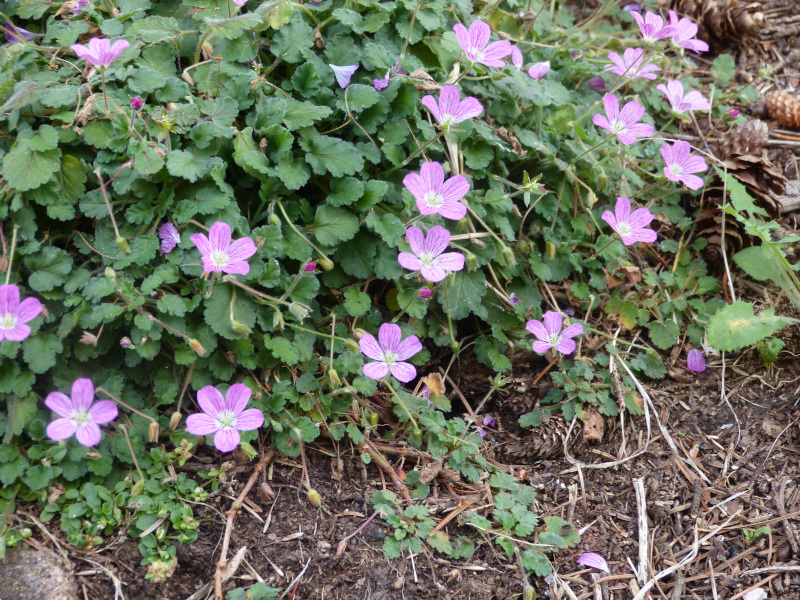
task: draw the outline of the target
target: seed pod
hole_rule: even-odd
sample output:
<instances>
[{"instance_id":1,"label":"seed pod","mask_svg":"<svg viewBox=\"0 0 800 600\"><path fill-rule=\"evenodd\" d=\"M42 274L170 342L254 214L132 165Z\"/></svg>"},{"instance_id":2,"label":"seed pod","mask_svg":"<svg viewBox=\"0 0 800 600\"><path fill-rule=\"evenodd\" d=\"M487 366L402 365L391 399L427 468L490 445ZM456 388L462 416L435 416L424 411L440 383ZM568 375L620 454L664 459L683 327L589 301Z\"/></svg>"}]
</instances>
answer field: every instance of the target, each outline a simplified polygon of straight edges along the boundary
<instances>
[{"instance_id":1,"label":"seed pod","mask_svg":"<svg viewBox=\"0 0 800 600\"><path fill-rule=\"evenodd\" d=\"M332 368L329 369L327 374L331 384L337 387L341 387L341 381L336 370Z\"/></svg>"},{"instance_id":2,"label":"seed pod","mask_svg":"<svg viewBox=\"0 0 800 600\"><path fill-rule=\"evenodd\" d=\"M334 263L327 256L323 256L318 259L318 263L321 268L328 271L334 268Z\"/></svg>"},{"instance_id":3,"label":"seed pod","mask_svg":"<svg viewBox=\"0 0 800 600\"><path fill-rule=\"evenodd\" d=\"M105 277L110 280L114 280L116 278L116 274L115 270L108 266L105 270Z\"/></svg>"},{"instance_id":4,"label":"seed pod","mask_svg":"<svg viewBox=\"0 0 800 600\"><path fill-rule=\"evenodd\" d=\"M120 236L121 237L117 237L116 242L118 247L123 254L130 254L131 252L128 242L124 238Z\"/></svg>"},{"instance_id":5,"label":"seed pod","mask_svg":"<svg viewBox=\"0 0 800 600\"><path fill-rule=\"evenodd\" d=\"M477 262L477 258L473 253L467 254L465 259L466 263L467 271L471 272L476 271L478 266Z\"/></svg>"},{"instance_id":6,"label":"seed pod","mask_svg":"<svg viewBox=\"0 0 800 600\"><path fill-rule=\"evenodd\" d=\"M554 243L549 241L547 242L546 243L546 254L549 259L552 260L555 258L556 251L556 247Z\"/></svg>"},{"instance_id":7,"label":"seed pod","mask_svg":"<svg viewBox=\"0 0 800 600\"><path fill-rule=\"evenodd\" d=\"M516 245L516 249L523 254L529 254L531 250L530 243L526 240L520 240Z\"/></svg>"},{"instance_id":8,"label":"seed pod","mask_svg":"<svg viewBox=\"0 0 800 600\"><path fill-rule=\"evenodd\" d=\"M174 431L180 423L182 416L180 412L176 411L171 414L169 424L169 428Z\"/></svg>"},{"instance_id":9,"label":"seed pod","mask_svg":"<svg viewBox=\"0 0 800 600\"><path fill-rule=\"evenodd\" d=\"M310 314L308 309L301 304L296 302L295 302L290 305L289 310L294 316L298 318L302 322Z\"/></svg>"},{"instance_id":10,"label":"seed pod","mask_svg":"<svg viewBox=\"0 0 800 600\"><path fill-rule=\"evenodd\" d=\"M360 328L356 328L353 333L356 340L359 340L367 333L364 329Z\"/></svg>"},{"instance_id":11,"label":"seed pod","mask_svg":"<svg viewBox=\"0 0 800 600\"><path fill-rule=\"evenodd\" d=\"M189 347L201 357L205 355L206 351L202 345L198 340L194 339L189 339Z\"/></svg>"},{"instance_id":12,"label":"seed pod","mask_svg":"<svg viewBox=\"0 0 800 600\"><path fill-rule=\"evenodd\" d=\"M244 323L235 319L231 324L233 330L239 335L246 338L252 333L252 329Z\"/></svg>"},{"instance_id":13,"label":"seed pod","mask_svg":"<svg viewBox=\"0 0 800 600\"><path fill-rule=\"evenodd\" d=\"M268 219L268 223L271 225L275 226L279 226L281 225L281 221L279 217L275 214L271 214Z\"/></svg>"},{"instance_id":14,"label":"seed pod","mask_svg":"<svg viewBox=\"0 0 800 600\"><path fill-rule=\"evenodd\" d=\"M273 327L276 331L280 331L284 330L285 322L281 311L276 310L273 316Z\"/></svg>"},{"instance_id":15,"label":"seed pod","mask_svg":"<svg viewBox=\"0 0 800 600\"><path fill-rule=\"evenodd\" d=\"M150 441L154 443L158 441L160 428L157 422L151 421L148 429L149 437Z\"/></svg>"},{"instance_id":16,"label":"seed pod","mask_svg":"<svg viewBox=\"0 0 800 600\"><path fill-rule=\"evenodd\" d=\"M516 259L513 252L508 246L503 248L501 255L504 264L509 267L513 267L516 263Z\"/></svg>"},{"instance_id":17,"label":"seed pod","mask_svg":"<svg viewBox=\"0 0 800 600\"><path fill-rule=\"evenodd\" d=\"M307 491L307 496L310 502L314 507L319 508L322 504L321 497L319 493L313 489Z\"/></svg>"},{"instance_id":18,"label":"seed pod","mask_svg":"<svg viewBox=\"0 0 800 600\"><path fill-rule=\"evenodd\" d=\"M254 447L249 443L241 443L240 447L243 453L251 460L255 459L257 457L258 453Z\"/></svg>"},{"instance_id":19,"label":"seed pod","mask_svg":"<svg viewBox=\"0 0 800 600\"><path fill-rule=\"evenodd\" d=\"M346 339L345 346L351 351L355 353L356 353L360 352L360 348L359 343L354 340L350 339Z\"/></svg>"}]
</instances>

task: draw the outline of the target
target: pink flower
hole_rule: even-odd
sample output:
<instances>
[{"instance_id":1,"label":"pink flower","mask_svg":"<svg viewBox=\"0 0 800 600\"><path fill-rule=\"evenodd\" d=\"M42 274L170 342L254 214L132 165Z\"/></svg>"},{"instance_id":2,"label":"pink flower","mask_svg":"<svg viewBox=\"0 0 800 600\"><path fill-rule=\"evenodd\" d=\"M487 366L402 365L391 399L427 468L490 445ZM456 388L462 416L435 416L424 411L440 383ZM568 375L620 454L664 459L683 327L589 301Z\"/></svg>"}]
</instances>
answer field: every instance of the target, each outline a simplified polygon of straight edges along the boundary
<instances>
[{"instance_id":1,"label":"pink flower","mask_svg":"<svg viewBox=\"0 0 800 600\"><path fill-rule=\"evenodd\" d=\"M249 271L249 265L246 261L258 250L250 238L239 238L231 244L231 230L228 224L219 221L214 223L210 229L208 238L205 234L199 233L193 234L190 239L197 247L201 253L204 270L208 272L220 272L246 275Z\"/></svg>"},{"instance_id":2,"label":"pink flower","mask_svg":"<svg viewBox=\"0 0 800 600\"><path fill-rule=\"evenodd\" d=\"M477 99L472 97L466 97L461 101L459 87L446 85L441 88L438 102L432 95L425 95L420 102L427 107L440 125L445 128L457 123L479 116L483 111L483 107Z\"/></svg>"},{"instance_id":3,"label":"pink flower","mask_svg":"<svg viewBox=\"0 0 800 600\"><path fill-rule=\"evenodd\" d=\"M513 293L512 292L509 296L509 300L510 300L512 304L521 304L521 299Z\"/></svg>"},{"instance_id":4,"label":"pink flower","mask_svg":"<svg viewBox=\"0 0 800 600\"><path fill-rule=\"evenodd\" d=\"M13 24L6 20L4 29L7 42L10 44L19 43L23 43L27 41L31 41L36 35L34 33Z\"/></svg>"},{"instance_id":5,"label":"pink flower","mask_svg":"<svg viewBox=\"0 0 800 600\"><path fill-rule=\"evenodd\" d=\"M410 173L403 178L403 183L416 199L417 207L422 215L439 214L445 218L453 220L458 220L464 217L467 211L466 207L461 201L469 190L470 186L468 180L463 176L457 175L444 180L444 170L441 164L437 162L426 162L421 165L420 174Z\"/></svg>"},{"instance_id":6,"label":"pink flower","mask_svg":"<svg viewBox=\"0 0 800 600\"><path fill-rule=\"evenodd\" d=\"M48 424L46 432L51 439L58 441L66 440L74 434L79 443L90 448L101 441L101 433L99 425L110 422L116 418L118 414L117 406L111 401L105 399L94 403L94 387L91 379L81 378L74 381L71 392L71 398L60 392L50 392L45 400L45 405L60 417Z\"/></svg>"},{"instance_id":7,"label":"pink flower","mask_svg":"<svg viewBox=\"0 0 800 600\"><path fill-rule=\"evenodd\" d=\"M76 8L73 9L73 15L77 15L82 13L83 11L83 6L89 5L89 0L78 0L76 7Z\"/></svg>"},{"instance_id":8,"label":"pink flower","mask_svg":"<svg viewBox=\"0 0 800 600\"><path fill-rule=\"evenodd\" d=\"M598 92L603 92L606 88L606 83L602 78L598 77L594 77L587 80L588 85Z\"/></svg>"},{"instance_id":9,"label":"pink flower","mask_svg":"<svg viewBox=\"0 0 800 600\"><path fill-rule=\"evenodd\" d=\"M540 79L549 72L550 68L550 61L536 63L529 68L528 73L530 77L536 80Z\"/></svg>"},{"instance_id":10,"label":"pink flower","mask_svg":"<svg viewBox=\"0 0 800 600\"><path fill-rule=\"evenodd\" d=\"M622 243L629 246L638 242L653 243L657 238L656 232L646 228L655 217L645 208L639 208L631 213L631 203L627 197L618 197L615 207L615 213L606 210L601 216L621 238Z\"/></svg>"},{"instance_id":11,"label":"pink flower","mask_svg":"<svg viewBox=\"0 0 800 600\"><path fill-rule=\"evenodd\" d=\"M455 252L442 254L450 242L450 232L443 227L436 225L428 232L427 236L418 228L414 226L406 230L406 238L410 245L413 254L401 252L398 257L398 261L404 268L414 271L420 271L423 278L428 281L435 282L442 281L448 272L458 271L464 269L465 259L462 254Z\"/></svg>"},{"instance_id":12,"label":"pink flower","mask_svg":"<svg viewBox=\"0 0 800 600\"><path fill-rule=\"evenodd\" d=\"M89 40L87 47L81 44L74 44L70 47L78 57L85 60L95 67L104 69L111 65L118 56L126 49L130 46L129 41L122 39L118 40L111 44L111 40L103 38L93 38Z\"/></svg>"},{"instance_id":13,"label":"pink flower","mask_svg":"<svg viewBox=\"0 0 800 600\"><path fill-rule=\"evenodd\" d=\"M315 272L316 270L316 263L312 262L308 262L305 266L304 268L304 272L311 273Z\"/></svg>"},{"instance_id":14,"label":"pink flower","mask_svg":"<svg viewBox=\"0 0 800 600\"><path fill-rule=\"evenodd\" d=\"M671 10L669 11L670 25L675 30L672 36L672 41L674 45L691 50L698 53L708 51L709 47L707 43L700 40L695 39L698 30L698 26L686 17L679 19L675 11Z\"/></svg>"},{"instance_id":15,"label":"pink flower","mask_svg":"<svg viewBox=\"0 0 800 600\"><path fill-rule=\"evenodd\" d=\"M172 222L166 222L160 227L158 235L161 241L161 246L160 250L162 255L170 252L181 242L180 234L175 226Z\"/></svg>"},{"instance_id":16,"label":"pink flower","mask_svg":"<svg viewBox=\"0 0 800 600\"><path fill-rule=\"evenodd\" d=\"M249 0L233 0L234 3L239 6L243 6Z\"/></svg>"},{"instance_id":17,"label":"pink flower","mask_svg":"<svg viewBox=\"0 0 800 600\"><path fill-rule=\"evenodd\" d=\"M395 378L404 383L411 381L416 377L416 370L414 366L404 361L410 358L423 349L422 345L415 334L401 341L402 336L400 327L395 324L383 323L379 329L378 335L379 343L372 334L365 333L359 341L361 352L377 362L372 362L365 365L363 371L366 376L375 380L383 378L390 372Z\"/></svg>"},{"instance_id":18,"label":"pink flower","mask_svg":"<svg viewBox=\"0 0 800 600\"><path fill-rule=\"evenodd\" d=\"M740 113L740 111L735 109L731 109L723 115L723 121L727 123L734 121L738 116Z\"/></svg>"},{"instance_id":19,"label":"pink flower","mask_svg":"<svg viewBox=\"0 0 800 600\"><path fill-rule=\"evenodd\" d=\"M341 88L345 89L350 83L351 78L354 73L359 67L359 65L340 66L329 64L329 66L334 73L337 81Z\"/></svg>"},{"instance_id":20,"label":"pink flower","mask_svg":"<svg viewBox=\"0 0 800 600\"><path fill-rule=\"evenodd\" d=\"M522 53L520 49L517 45L512 45L511 50L511 61L514 66L518 68L521 68L523 64L523 57Z\"/></svg>"},{"instance_id":21,"label":"pink flower","mask_svg":"<svg viewBox=\"0 0 800 600\"><path fill-rule=\"evenodd\" d=\"M387 87L389 83L389 77L385 78L375 79L374 78L373 83L374 88L378 91L381 91Z\"/></svg>"},{"instance_id":22,"label":"pink flower","mask_svg":"<svg viewBox=\"0 0 800 600\"><path fill-rule=\"evenodd\" d=\"M132 98L130 103L130 107L135 110L139 110L143 107L144 103L142 99L140 97L136 96L137 97Z\"/></svg>"},{"instance_id":23,"label":"pink flower","mask_svg":"<svg viewBox=\"0 0 800 600\"><path fill-rule=\"evenodd\" d=\"M687 368L694 372L700 373L706 371L706 364L704 355L702 351L698 349L691 349L687 355Z\"/></svg>"},{"instance_id":24,"label":"pink flower","mask_svg":"<svg viewBox=\"0 0 800 600\"><path fill-rule=\"evenodd\" d=\"M644 52L643 48L629 48L625 50L622 58L617 52L610 52L608 58L612 61L613 65L606 66L604 70L609 71L617 75L627 77L631 79L644 78L652 80L656 79L654 72L662 70L658 66L652 63L642 65Z\"/></svg>"},{"instance_id":25,"label":"pink flower","mask_svg":"<svg viewBox=\"0 0 800 600\"><path fill-rule=\"evenodd\" d=\"M700 156L694 155L690 155L691 147L687 141L677 140L671 147L669 143L664 144L660 150L666 164L664 171L665 176L672 181L682 183L692 190L696 190L703 186L704 183L702 179L692 173L704 172L707 168L705 160Z\"/></svg>"},{"instance_id":26,"label":"pink flower","mask_svg":"<svg viewBox=\"0 0 800 600\"><path fill-rule=\"evenodd\" d=\"M643 19L638 11L631 11L631 14L639 27L641 31L643 40L646 44L650 44L674 34L676 30L671 26L665 26L663 18L649 11L648 11Z\"/></svg>"},{"instance_id":27,"label":"pink flower","mask_svg":"<svg viewBox=\"0 0 800 600\"><path fill-rule=\"evenodd\" d=\"M504 67L502 59L512 53L512 44L505 40L489 43L491 32L490 26L480 20L476 20L470 26L468 31L462 24L457 24L453 27L459 44L467 57L473 62L491 67Z\"/></svg>"},{"instance_id":28,"label":"pink flower","mask_svg":"<svg viewBox=\"0 0 800 600\"><path fill-rule=\"evenodd\" d=\"M607 117L596 113L593 118L593 123L617 135L619 142L626 145L634 144L639 137L649 137L653 135L654 126L638 122L644 114L645 110L643 106L634 101L627 103L620 112L618 99L613 94L608 94L603 97L603 102Z\"/></svg>"},{"instance_id":29,"label":"pink flower","mask_svg":"<svg viewBox=\"0 0 800 600\"><path fill-rule=\"evenodd\" d=\"M17 285L11 284L0 285L0 342L7 340L13 342L20 342L28 338L32 329L26 324L38 316L42 311L42 304L38 299L31 297L20 302L20 291Z\"/></svg>"},{"instance_id":30,"label":"pink flower","mask_svg":"<svg viewBox=\"0 0 800 600\"><path fill-rule=\"evenodd\" d=\"M219 390L209 384L197 392L197 401L203 412L189 415L186 421L186 429L193 435L209 435L214 432L214 445L220 452L230 452L238 446L240 441L240 431L248 431L258 429L264 423L264 416L262 411L256 408L245 409L253 393L245 384L237 383L229 387L224 398Z\"/></svg>"},{"instance_id":31,"label":"pink flower","mask_svg":"<svg viewBox=\"0 0 800 600\"><path fill-rule=\"evenodd\" d=\"M588 552L582 554L577 561L579 564L602 571L606 573L610 573L608 565L605 559L599 554L592 552Z\"/></svg>"},{"instance_id":32,"label":"pink flower","mask_svg":"<svg viewBox=\"0 0 800 600\"><path fill-rule=\"evenodd\" d=\"M699 91L692 91L683 96L683 84L676 80L669 80L666 85L660 83L656 88L665 94L675 113L682 113L687 111L702 110L710 110L712 105L705 99Z\"/></svg>"},{"instance_id":33,"label":"pink flower","mask_svg":"<svg viewBox=\"0 0 800 600\"><path fill-rule=\"evenodd\" d=\"M427 288L420 288L418 291L417 298L422 299L426 299L430 297L432 293L431 289Z\"/></svg>"},{"instance_id":34,"label":"pink flower","mask_svg":"<svg viewBox=\"0 0 800 600\"><path fill-rule=\"evenodd\" d=\"M533 350L541 354L545 353L552 348L563 354L571 354L577 346L571 338L584 334L583 325L576 323L568 326L562 332L563 317L561 313L549 311L543 317L544 324L537 320L529 320L526 325L526 329L538 339L533 344Z\"/></svg>"}]
</instances>

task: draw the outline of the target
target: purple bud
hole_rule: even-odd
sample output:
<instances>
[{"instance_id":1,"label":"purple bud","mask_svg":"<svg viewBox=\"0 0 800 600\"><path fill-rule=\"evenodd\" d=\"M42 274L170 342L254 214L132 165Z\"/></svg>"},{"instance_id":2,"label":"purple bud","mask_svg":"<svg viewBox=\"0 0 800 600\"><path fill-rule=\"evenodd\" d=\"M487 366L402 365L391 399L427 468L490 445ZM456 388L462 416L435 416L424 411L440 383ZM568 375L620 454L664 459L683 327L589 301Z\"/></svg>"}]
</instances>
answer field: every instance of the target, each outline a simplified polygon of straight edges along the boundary
<instances>
[{"instance_id":1,"label":"purple bud","mask_svg":"<svg viewBox=\"0 0 800 600\"><path fill-rule=\"evenodd\" d=\"M570 308L567 308L563 310L563 311L566 316L571 317L575 315L574 309Z\"/></svg>"},{"instance_id":2,"label":"purple bud","mask_svg":"<svg viewBox=\"0 0 800 600\"><path fill-rule=\"evenodd\" d=\"M739 114L740 110L732 109L723 115L723 121L727 123L734 121Z\"/></svg>"},{"instance_id":3,"label":"purple bud","mask_svg":"<svg viewBox=\"0 0 800 600\"><path fill-rule=\"evenodd\" d=\"M132 341L129 338L125 337L120 340L121 347L129 347L132 345Z\"/></svg>"},{"instance_id":4,"label":"purple bud","mask_svg":"<svg viewBox=\"0 0 800 600\"><path fill-rule=\"evenodd\" d=\"M643 8L643 4L641 3L632 3L623 7L623 10L628 12L641 10Z\"/></svg>"},{"instance_id":5,"label":"purple bud","mask_svg":"<svg viewBox=\"0 0 800 600\"><path fill-rule=\"evenodd\" d=\"M521 302L520 298L515 295L517 294L512 293L509 297L510 301L514 304L520 304Z\"/></svg>"},{"instance_id":6,"label":"purple bud","mask_svg":"<svg viewBox=\"0 0 800 600\"><path fill-rule=\"evenodd\" d=\"M528 70L528 73L531 78L538 80L545 76L550 69L550 65L549 61L533 64Z\"/></svg>"},{"instance_id":7,"label":"purple bud","mask_svg":"<svg viewBox=\"0 0 800 600\"><path fill-rule=\"evenodd\" d=\"M688 352L687 359L687 366L689 370L699 373L704 372L706 368L706 364L703 352L698 349L693 349Z\"/></svg>"},{"instance_id":8,"label":"purple bud","mask_svg":"<svg viewBox=\"0 0 800 600\"><path fill-rule=\"evenodd\" d=\"M577 561L579 564L602 571L606 573L610 573L608 565L605 559L597 553L592 552L588 552L582 554Z\"/></svg>"},{"instance_id":9,"label":"purple bud","mask_svg":"<svg viewBox=\"0 0 800 600\"><path fill-rule=\"evenodd\" d=\"M483 425L487 427L494 427L498 424L496 418L492 417L493 416L486 414L488 415L484 415L483 420Z\"/></svg>"},{"instance_id":10,"label":"purple bud","mask_svg":"<svg viewBox=\"0 0 800 600\"><path fill-rule=\"evenodd\" d=\"M73 13L73 15L78 15L82 13L83 11L82 7L85 6L89 4L89 0L78 0L76 8L74 8Z\"/></svg>"},{"instance_id":11,"label":"purple bud","mask_svg":"<svg viewBox=\"0 0 800 600\"><path fill-rule=\"evenodd\" d=\"M598 77L594 77L587 80L588 85L598 92L603 92L606 88L606 83L602 78Z\"/></svg>"},{"instance_id":12,"label":"purple bud","mask_svg":"<svg viewBox=\"0 0 800 600\"><path fill-rule=\"evenodd\" d=\"M485 430L481 427L476 427L477 432L480 436L481 438L485 439L486 435L487 435Z\"/></svg>"},{"instance_id":13,"label":"purple bud","mask_svg":"<svg viewBox=\"0 0 800 600\"><path fill-rule=\"evenodd\" d=\"M387 87L389 83L389 78L383 78L379 79L373 79L373 85L376 90L381 91Z\"/></svg>"},{"instance_id":14,"label":"purple bud","mask_svg":"<svg viewBox=\"0 0 800 600\"><path fill-rule=\"evenodd\" d=\"M142 99L140 97L136 96L137 97L132 98L130 102L130 107L135 110L139 110L143 108L144 103Z\"/></svg>"},{"instance_id":15,"label":"purple bud","mask_svg":"<svg viewBox=\"0 0 800 600\"><path fill-rule=\"evenodd\" d=\"M304 272L307 272L312 273L316 271L316 267L317 267L316 263L312 262L308 262L305 266L304 268Z\"/></svg>"},{"instance_id":16,"label":"purple bud","mask_svg":"<svg viewBox=\"0 0 800 600\"><path fill-rule=\"evenodd\" d=\"M422 288L418 290L417 298L423 299L427 299L431 296L432 292L429 288Z\"/></svg>"}]
</instances>

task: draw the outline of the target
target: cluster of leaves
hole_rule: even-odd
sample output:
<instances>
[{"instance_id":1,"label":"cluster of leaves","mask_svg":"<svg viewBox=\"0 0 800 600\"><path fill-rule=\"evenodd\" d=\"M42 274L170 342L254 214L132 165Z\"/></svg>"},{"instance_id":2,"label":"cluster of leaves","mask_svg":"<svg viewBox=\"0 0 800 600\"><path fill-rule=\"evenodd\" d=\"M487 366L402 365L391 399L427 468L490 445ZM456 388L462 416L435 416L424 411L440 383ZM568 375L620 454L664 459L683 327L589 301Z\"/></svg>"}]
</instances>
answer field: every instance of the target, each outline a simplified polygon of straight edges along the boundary
<instances>
[{"instance_id":1,"label":"cluster of leaves","mask_svg":"<svg viewBox=\"0 0 800 600\"><path fill-rule=\"evenodd\" d=\"M606 133L582 121L601 99L586 79L602 73L596 58L619 46L631 21L615 6L590 28L577 26L568 10L507 0L478 14L521 46L527 62L550 60L552 71L538 82L511 65L460 79L462 91L481 100L485 114L450 130L471 187L467 202L494 237L477 231L471 217L453 224L452 234L468 245L468 268L453 275L429 299L417 298L419 284L396 261L406 228L418 213L402 178L425 158L441 159L447 149L420 103L422 96L465 69L452 24L476 19L469 0L444 5L436 0L364 1L342 7L330 0L303 4L275 0L234 10L223 0L121 0L76 7L28 0L9 0L3 7L10 21L42 37L0 47L0 123L13 134L0 140L2 245L10 280L47 307L26 341L0 343L0 477L3 514L13 511L15 499L58 499L45 505L75 544L93 543L125 522L144 532L166 517L142 542L144 554L166 572L173 553L164 540L191 541L195 525L180 498L198 493L189 479L172 480L157 446L148 447L150 420L126 411L91 452L72 441L55 446L46 439L43 397L83 376L160 425L163 442L180 449L197 440L179 429L184 383L189 396L206 385L247 384L265 417L266 441L292 457L322 432L362 443L376 382L362 375L364 359L351 342L356 327L372 332L389 319L428 342L412 361L423 366L437 346L470 351L498 373L512 368L505 351L514 344L530 349L524 320L543 315L542 284L563 284L579 317L599 307L625 330L647 328L653 345L663 349L678 343L683 324L692 343L699 346L703 322L717 307L706 298L718 290L705 265L691 254L704 240L680 245L666 238L659 248L674 269L644 269L640 280L623 274L636 271L622 242L605 234L597 216L618 195L633 196L653 174L637 166L659 158L654 144L599 150L600 165L584 156ZM480 440L464 419L446 419L447 407L398 391L400 421L418 419L425 431L399 431L475 482L487 466L479 454ZM245 275L207 280L191 237L220 220L259 246ZM595 389L604 357L588 366L567 365L551 405L578 414L587 401L610 413L616 409L606 389ZM65 47L98 35L127 39L131 44L102 75L72 57ZM681 236L693 223L674 185L657 177L649 193L658 193L663 224ZM426 515L416 508L399 518L400 544L425 536ZM637 373L660 378L665 370L657 354L648 348L629 357ZM630 89L655 116L667 106L655 91L634 80ZM175 224L182 239L174 251L161 255L157 230L166 220ZM507 533L524 526L509 520L525 502L513 497L493 517ZM329 65L360 65L346 90L338 87ZM398 75L380 92L371 84L395 66L398 56L407 75ZM712 71L723 86L734 66L718 59ZM674 77L693 63L680 56L664 66ZM259 439L260 431L242 433L244 443ZM316 261L325 270L306 273L307 262Z\"/></svg>"}]
</instances>

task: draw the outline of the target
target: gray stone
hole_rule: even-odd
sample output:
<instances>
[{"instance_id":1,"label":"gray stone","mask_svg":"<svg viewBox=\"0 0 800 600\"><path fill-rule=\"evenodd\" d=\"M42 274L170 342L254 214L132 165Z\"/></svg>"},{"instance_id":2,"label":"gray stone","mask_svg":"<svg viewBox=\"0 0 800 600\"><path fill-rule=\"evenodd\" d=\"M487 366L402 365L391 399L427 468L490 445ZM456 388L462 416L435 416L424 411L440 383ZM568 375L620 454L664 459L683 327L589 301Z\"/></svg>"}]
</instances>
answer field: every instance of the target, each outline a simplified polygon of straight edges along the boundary
<instances>
[{"instance_id":1,"label":"gray stone","mask_svg":"<svg viewBox=\"0 0 800 600\"><path fill-rule=\"evenodd\" d=\"M77 585L69 570L64 563L45 552L32 549L24 543L17 547L7 549L5 559L0 562L0 600L78 600L78 592Z\"/></svg>"}]
</instances>

